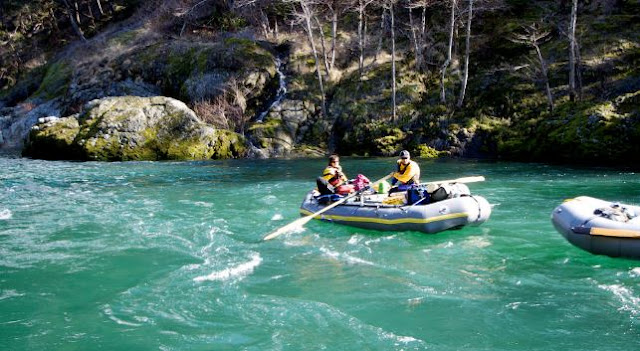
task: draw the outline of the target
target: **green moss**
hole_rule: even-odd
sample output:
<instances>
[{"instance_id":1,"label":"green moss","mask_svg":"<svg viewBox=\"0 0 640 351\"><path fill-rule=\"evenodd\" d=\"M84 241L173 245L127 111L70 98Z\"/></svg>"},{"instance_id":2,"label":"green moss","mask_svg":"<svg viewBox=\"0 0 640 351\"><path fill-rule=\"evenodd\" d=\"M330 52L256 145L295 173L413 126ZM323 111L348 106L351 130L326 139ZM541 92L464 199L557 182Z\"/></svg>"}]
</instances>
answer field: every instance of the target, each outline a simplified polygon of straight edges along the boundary
<instances>
[{"instance_id":1,"label":"green moss","mask_svg":"<svg viewBox=\"0 0 640 351\"><path fill-rule=\"evenodd\" d=\"M43 98L49 100L59 97L61 97L65 95L68 89L72 76L72 72L67 63L63 61L58 61L49 65L45 75L38 89L34 94L34 96Z\"/></svg>"},{"instance_id":2,"label":"green moss","mask_svg":"<svg viewBox=\"0 0 640 351\"><path fill-rule=\"evenodd\" d=\"M397 128L393 128L385 131L385 135L379 138L376 138L374 142L379 152L384 155L391 155L395 154L398 150L402 148L402 143L406 135L403 131Z\"/></svg>"},{"instance_id":3,"label":"green moss","mask_svg":"<svg viewBox=\"0 0 640 351\"><path fill-rule=\"evenodd\" d=\"M283 122L281 119L277 119L267 118L261 123L255 123L249 127L249 132L254 135L266 138L270 137L274 137L278 134L276 133L283 128Z\"/></svg>"},{"instance_id":4,"label":"green moss","mask_svg":"<svg viewBox=\"0 0 640 351\"><path fill-rule=\"evenodd\" d=\"M447 152L439 151L425 144L422 144L417 146L416 150L414 151L414 155L415 155L420 158L437 158L443 156L447 154Z\"/></svg>"},{"instance_id":5,"label":"green moss","mask_svg":"<svg viewBox=\"0 0 640 351\"><path fill-rule=\"evenodd\" d=\"M236 61L242 62L243 69L255 68L270 69L275 70L273 55L263 48L259 46L257 42L244 38L231 37L224 40L225 47L224 50L229 51L228 54L232 56ZM276 73L272 70L272 74Z\"/></svg>"},{"instance_id":6,"label":"green moss","mask_svg":"<svg viewBox=\"0 0 640 351\"><path fill-rule=\"evenodd\" d=\"M23 155L37 158L48 159L76 159L80 158L79 151L74 142L79 130L78 122L75 118L71 117L62 119L52 124L45 128L41 126L37 129L31 130Z\"/></svg>"},{"instance_id":7,"label":"green moss","mask_svg":"<svg viewBox=\"0 0 640 351\"><path fill-rule=\"evenodd\" d=\"M112 138L106 139L102 137L87 139L82 147L88 159L100 161L119 161L123 159L121 143L120 145L118 138Z\"/></svg>"},{"instance_id":8,"label":"green moss","mask_svg":"<svg viewBox=\"0 0 640 351\"><path fill-rule=\"evenodd\" d=\"M209 159L214 155L214 150L210 147L209 147L207 142L204 142L196 138L186 138L188 139L173 140L168 143L168 147L166 151L166 158L172 160L196 160Z\"/></svg>"},{"instance_id":9,"label":"green moss","mask_svg":"<svg viewBox=\"0 0 640 351\"><path fill-rule=\"evenodd\" d=\"M232 158L239 157L246 155L247 151L246 141L244 137L239 134L226 130L217 130L217 136L218 138L213 148L214 148L213 158L220 159Z\"/></svg>"}]
</instances>

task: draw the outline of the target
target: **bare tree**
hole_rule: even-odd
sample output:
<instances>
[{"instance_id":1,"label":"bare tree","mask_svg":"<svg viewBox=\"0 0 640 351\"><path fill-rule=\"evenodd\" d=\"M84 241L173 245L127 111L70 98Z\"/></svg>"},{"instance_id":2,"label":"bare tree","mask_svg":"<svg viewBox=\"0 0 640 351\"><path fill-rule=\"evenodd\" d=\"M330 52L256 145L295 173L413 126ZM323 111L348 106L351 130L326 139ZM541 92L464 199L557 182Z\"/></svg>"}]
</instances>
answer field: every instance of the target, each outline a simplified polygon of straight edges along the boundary
<instances>
[{"instance_id":1,"label":"bare tree","mask_svg":"<svg viewBox=\"0 0 640 351\"><path fill-rule=\"evenodd\" d=\"M578 0L572 0L572 6L569 27L568 33L570 53L569 51L569 96L571 101L574 101L576 97L576 63L578 47L576 40L577 9Z\"/></svg>"},{"instance_id":2,"label":"bare tree","mask_svg":"<svg viewBox=\"0 0 640 351\"><path fill-rule=\"evenodd\" d=\"M393 109L392 113L393 117L393 121L397 121L397 113L396 90L396 63L395 40L395 25L394 6L398 0L387 0L386 6L389 10L391 22L391 33L392 55L392 99Z\"/></svg>"},{"instance_id":3,"label":"bare tree","mask_svg":"<svg viewBox=\"0 0 640 351\"><path fill-rule=\"evenodd\" d=\"M320 35L320 40L323 58L323 60L325 71L327 76L331 75L330 74L329 60L328 60L326 47L325 42L325 37L322 24L320 22L318 18L315 14L312 14L313 20L315 21L319 31Z\"/></svg>"},{"instance_id":4,"label":"bare tree","mask_svg":"<svg viewBox=\"0 0 640 351\"><path fill-rule=\"evenodd\" d=\"M444 82L446 77L446 72L450 64L452 59L453 41L456 24L456 10L457 0L450 0L451 2L450 24L449 29L449 40L446 59L443 64L441 70L441 76L440 87L441 85L440 99L442 103L446 103L446 97L445 86Z\"/></svg>"},{"instance_id":5,"label":"bare tree","mask_svg":"<svg viewBox=\"0 0 640 351\"><path fill-rule=\"evenodd\" d=\"M414 0L407 3L406 6L409 10L409 22L416 59L416 69L421 70L425 68L427 59L425 57L425 51L429 44L430 37L427 31L426 17L428 8L434 4L437 0ZM413 10L420 10L420 16L418 21L414 21Z\"/></svg>"},{"instance_id":6,"label":"bare tree","mask_svg":"<svg viewBox=\"0 0 640 351\"><path fill-rule=\"evenodd\" d=\"M319 0L326 6L329 11L328 17L331 23L331 40L330 59L328 63L329 68L332 70L335 64L336 50L338 27L338 21L347 10L352 6L353 0Z\"/></svg>"},{"instance_id":7,"label":"bare tree","mask_svg":"<svg viewBox=\"0 0 640 351\"><path fill-rule=\"evenodd\" d=\"M410 28L411 32L415 58L415 64L416 70L419 70L422 65L422 53L420 47L417 30L413 19L413 8L409 6L409 18Z\"/></svg>"},{"instance_id":8,"label":"bare tree","mask_svg":"<svg viewBox=\"0 0 640 351\"><path fill-rule=\"evenodd\" d=\"M308 39L311 47L315 65L319 87L321 94L322 114L327 117L326 108L325 93L322 75L320 71L320 66L317 49L315 43L313 32L312 20L315 16L309 0L292 0L299 4L301 11L293 14L304 23L304 27L307 33Z\"/></svg>"},{"instance_id":9,"label":"bare tree","mask_svg":"<svg viewBox=\"0 0 640 351\"><path fill-rule=\"evenodd\" d=\"M509 39L513 42L529 45L535 49L540 68L540 75L544 85L548 103L549 110L552 112L554 107L553 97L550 88L546 63L543 57L540 49L540 45L550 38L550 31L542 29L542 26L538 24L532 24L534 25L523 26L524 34L515 34Z\"/></svg>"},{"instance_id":10,"label":"bare tree","mask_svg":"<svg viewBox=\"0 0 640 351\"><path fill-rule=\"evenodd\" d=\"M473 15L473 6L474 0L469 0L468 14L466 26L465 51L464 63L463 74L460 93L459 98L457 104L458 107L462 107L465 96L466 89L468 80L469 62L470 56L470 46L471 26Z\"/></svg>"},{"instance_id":11,"label":"bare tree","mask_svg":"<svg viewBox=\"0 0 640 351\"><path fill-rule=\"evenodd\" d=\"M80 39L84 42L88 41L87 40L84 35L84 34L80 28L78 22L76 22L76 18L77 12L74 11L68 1L69 0L62 0L62 4L63 4L67 13L73 30Z\"/></svg>"},{"instance_id":12,"label":"bare tree","mask_svg":"<svg viewBox=\"0 0 640 351\"><path fill-rule=\"evenodd\" d=\"M101 3L101 0L96 0L96 3L98 7L99 11L102 17L105 14Z\"/></svg>"},{"instance_id":13,"label":"bare tree","mask_svg":"<svg viewBox=\"0 0 640 351\"><path fill-rule=\"evenodd\" d=\"M358 0L357 4L356 9L358 13L358 35L359 57L359 70L360 78L362 78L364 65L364 50L366 35L365 21L366 9L374 0Z\"/></svg>"},{"instance_id":14,"label":"bare tree","mask_svg":"<svg viewBox=\"0 0 640 351\"><path fill-rule=\"evenodd\" d=\"M383 9L380 20L380 31L377 49L376 50L374 56L373 63L377 62L378 57L382 48L383 39L385 32L386 11L386 7L383 6Z\"/></svg>"}]
</instances>

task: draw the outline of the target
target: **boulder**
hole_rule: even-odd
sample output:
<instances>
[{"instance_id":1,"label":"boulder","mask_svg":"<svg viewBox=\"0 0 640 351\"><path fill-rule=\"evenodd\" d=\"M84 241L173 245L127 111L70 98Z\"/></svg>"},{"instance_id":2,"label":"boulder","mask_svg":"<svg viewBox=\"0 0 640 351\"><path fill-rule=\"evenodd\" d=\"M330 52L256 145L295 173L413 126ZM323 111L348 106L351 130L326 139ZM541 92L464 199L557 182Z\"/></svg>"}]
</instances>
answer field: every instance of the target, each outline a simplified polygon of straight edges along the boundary
<instances>
[{"instance_id":1,"label":"boulder","mask_svg":"<svg viewBox=\"0 0 640 351\"><path fill-rule=\"evenodd\" d=\"M148 97L123 96L104 98L90 101L83 108L84 112L63 118L43 118L31 130L23 155L42 159L68 159L114 161L137 160L190 160L228 158L244 156L247 149L245 139L236 133L216 129L204 123L182 102L172 98L160 96Z\"/></svg>"},{"instance_id":2,"label":"boulder","mask_svg":"<svg viewBox=\"0 0 640 351\"><path fill-rule=\"evenodd\" d=\"M274 157L289 156L296 153L295 149L300 143L309 128L309 123L317 123L314 117L318 114L314 105L306 101L291 99L284 99L282 102L273 108L262 122L255 123L248 129L251 135L255 145L259 149L260 154L252 153L253 157Z\"/></svg>"}]
</instances>

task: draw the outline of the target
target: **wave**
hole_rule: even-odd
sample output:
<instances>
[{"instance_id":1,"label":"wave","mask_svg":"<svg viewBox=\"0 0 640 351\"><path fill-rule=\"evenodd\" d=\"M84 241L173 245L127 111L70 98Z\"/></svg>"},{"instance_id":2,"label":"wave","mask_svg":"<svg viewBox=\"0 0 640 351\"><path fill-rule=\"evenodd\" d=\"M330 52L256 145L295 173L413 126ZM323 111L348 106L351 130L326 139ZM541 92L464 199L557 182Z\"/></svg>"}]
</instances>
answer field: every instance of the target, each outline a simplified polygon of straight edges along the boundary
<instances>
[{"instance_id":1,"label":"wave","mask_svg":"<svg viewBox=\"0 0 640 351\"><path fill-rule=\"evenodd\" d=\"M616 298L623 304L618 310L623 311L630 312L633 318L634 317L640 316L640 297L635 296L632 290L628 288L618 284L614 284L610 285L598 285L599 288L609 292L613 293Z\"/></svg>"},{"instance_id":2,"label":"wave","mask_svg":"<svg viewBox=\"0 0 640 351\"><path fill-rule=\"evenodd\" d=\"M262 261L262 257L256 253L251 258L248 262L246 262L234 267L227 268L223 270L214 272L208 275L204 276L200 276L192 279L197 282L208 281L225 281L233 278L246 276L252 273L256 267L260 265Z\"/></svg>"},{"instance_id":3,"label":"wave","mask_svg":"<svg viewBox=\"0 0 640 351\"><path fill-rule=\"evenodd\" d=\"M9 299L14 297L18 297L25 296L25 294L24 293L20 293L15 290L2 290L4 291L0 291L0 301L2 300Z\"/></svg>"},{"instance_id":4,"label":"wave","mask_svg":"<svg viewBox=\"0 0 640 351\"><path fill-rule=\"evenodd\" d=\"M12 212L8 209L2 209L4 210L0 210L0 220L7 220L12 218Z\"/></svg>"},{"instance_id":5,"label":"wave","mask_svg":"<svg viewBox=\"0 0 640 351\"><path fill-rule=\"evenodd\" d=\"M373 266L375 265L374 263L360 258L355 257L343 252L338 252L330 250L324 247L321 247L320 250L323 254L331 258L335 259L339 261L344 261L349 264L361 264Z\"/></svg>"}]
</instances>

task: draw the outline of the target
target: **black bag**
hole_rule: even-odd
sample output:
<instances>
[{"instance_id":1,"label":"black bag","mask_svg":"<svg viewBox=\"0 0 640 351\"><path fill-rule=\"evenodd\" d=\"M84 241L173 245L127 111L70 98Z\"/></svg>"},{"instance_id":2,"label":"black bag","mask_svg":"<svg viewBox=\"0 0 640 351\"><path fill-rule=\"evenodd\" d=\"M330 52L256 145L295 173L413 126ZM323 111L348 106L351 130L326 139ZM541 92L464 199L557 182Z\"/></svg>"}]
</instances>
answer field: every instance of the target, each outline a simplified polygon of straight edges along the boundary
<instances>
[{"instance_id":1,"label":"black bag","mask_svg":"<svg viewBox=\"0 0 640 351\"><path fill-rule=\"evenodd\" d=\"M441 186L442 187L440 187L430 194L431 201L434 202L441 201L449 198L451 196L450 195L446 188Z\"/></svg>"}]
</instances>

